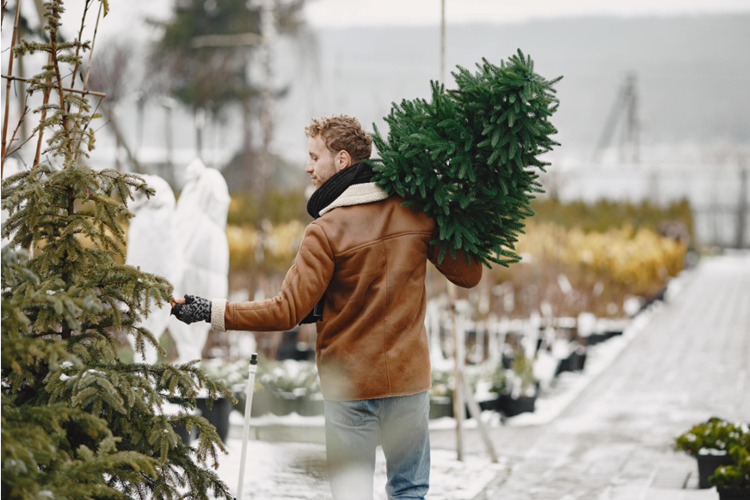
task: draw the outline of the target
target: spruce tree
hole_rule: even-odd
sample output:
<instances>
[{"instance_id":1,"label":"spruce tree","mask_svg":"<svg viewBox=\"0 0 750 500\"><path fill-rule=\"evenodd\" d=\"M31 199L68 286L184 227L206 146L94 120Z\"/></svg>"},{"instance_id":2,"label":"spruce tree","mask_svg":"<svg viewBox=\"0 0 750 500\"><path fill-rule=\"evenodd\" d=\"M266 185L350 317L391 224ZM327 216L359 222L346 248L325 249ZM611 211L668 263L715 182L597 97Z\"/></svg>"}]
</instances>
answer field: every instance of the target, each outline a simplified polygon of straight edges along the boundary
<instances>
[{"instance_id":1,"label":"spruce tree","mask_svg":"<svg viewBox=\"0 0 750 500\"><path fill-rule=\"evenodd\" d=\"M453 74L457 88L449 90L437 82L432 81L432 99L403 100L400 105L393 103L390 114L384 119L390 127L386 141L374 125L373 139L381 157L372 162L376 174L374 178L388 193L394 192L406 199L405 204L420 208L436 219L440 232L433 244L441 243L439 262L448 251L455 258L456 249L463 249L475 255L487 266L492 262L506 266L520 259L513 248L519 234L523 232L525 218L535 215L530 204L536 193L544 192L537 178L548 164L538 157L558 144L549 137L557 132L549 120L559 104L553 85L563 77L549 81L534 72L533 60L519 51L497 67L485 59L474 74L461 66Z\"/></svg>"},{"instance_id":2,"label":"spruce tree","mask_svg":"<svg viewBox=\"0 0 750 500\"><path fill-rule=\"evenodd\" d=\"M84 163L94 145L92 120L96 117L86 96L66 90L61 80L70 65L76 73L90 44L78 39L63 44L58 36L63 0L52 0L45 4L48 42L22 41L15 49L18 54L40 52L49 56L49 63L30 82L28 93L50 91L50 101L38 110L48 112L35 131L47 133L47 160L2 182L2 207L10 212L1 232L18 251L2 248L2 498L184 498L231 497L228 488L209 467L216 464L216 452L225 450L212 424L192 413L199 390L207 390L210 399L228 393L225 387L209 381L193 362L179 366L124 363L119 357L116 331L135 336L140 350L146 341L161 349L152 334L138 324L154 305L163 305L171 299L172 287L165 279L116 262L122 256L126 238L119 220L133 216L126 208L134 193L154 194L140 177L111 170L94 170ZM174 423L199 427L200 438L195 447L186 446L173 430ZM165 413L166 401L180 406L178 414Z\"/></svg>"}]
</instances>

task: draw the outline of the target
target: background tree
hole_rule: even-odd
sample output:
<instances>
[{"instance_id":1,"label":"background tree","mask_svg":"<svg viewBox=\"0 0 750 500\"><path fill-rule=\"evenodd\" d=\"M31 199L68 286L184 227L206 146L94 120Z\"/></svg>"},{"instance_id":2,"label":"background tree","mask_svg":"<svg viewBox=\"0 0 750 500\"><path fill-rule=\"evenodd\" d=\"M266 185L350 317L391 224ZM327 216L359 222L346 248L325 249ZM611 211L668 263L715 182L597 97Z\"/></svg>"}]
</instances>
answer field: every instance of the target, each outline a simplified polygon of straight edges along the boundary
<instances>
[{"instance_id":1,"label":"background tree","mask_svg":"<svg viewBox=\"0 0 750 500\"><path fill-rule=\"evenodd\" d=\"M261 94L260 85L249 80L249 69L254 51L260 46L262 37L261 16L262 1L241 0L186 0L176 3L172 18L165 22L151 21L161 29L161 36L152 49L150 78L158 80L162 90L199 113L207 113L219 120L227 106L234 104L241 106L244 124L243 150L233 162L239 162L248 179L253 179L256 165L252 151L251 125L256 103ZM302 10L305 0L275 1L278 34L295 34L303 27ZM287 89L278 89L273 93L276 98L283 96ZM201 140L199 127L195 133L199 151ZM205 37L219 37L213 40Z\"/></svg>"},{"instance_id":2,"label":"background tree","mask_svg":"<svg viewBox=\"0 0 750 500\"><path fill-rule=\"evenodd\" d=\"M89 75L89 86L105 93L107 98L101 102L100 108L108 123L108 126L114 135L118 154L115 159L118 170L122 170L119 155L120 148L124 149L128 159L137 173L143 173L142 168L124 137L115 109L127 92L127 85L129 78L130 65L133 54L131 48L132 42L118 40L102 46L97 52L96 64L93 64Z\"/></svg>"},{"instance_id":3,"label":"background tree","mask_svg":"<svg viewBox=\"0 0 750 500\"><path fill-rule=\"evenodd\" d=\"M171 299L172 286L162 278L115 262L114 257L122 254L125 235L118 220L132 216L126 206L133 193L154 194L140 177L111 170L97 171L83 164L96 139L90 124L97 116L84 94L63 87L62 78L70 69L74 75L91 43L78 39L63 43L58 36L64 0L52 0L45 4L49 43L22 40L14 49L18 54L40 52L48 55L50 62L29 82L28 93L48 91L51 100L35 112L48 111L36 130L47 131L48 160L6 179L2 185L2 207L10 212L2 231L14 248L27 250L28 260L4 247L2 255L2 498L37 498L36 494L54 498L115 498L134 497L173 498L208 498L209 491L216 497L231 498L228 489L207 465L223 447L213 427L204 418L190 414L199 390L205 387L211 399L228 393L225 387L214 384L192 363L177 366L123 363L118 356L117 330L136 337L138 350L148 341L160 349L154 337L137 322L148 313L150 303L163 304ZM179 423L200 428L200 439L194 448L184 445L172 428Z\"/></svg>"}]
</instances>

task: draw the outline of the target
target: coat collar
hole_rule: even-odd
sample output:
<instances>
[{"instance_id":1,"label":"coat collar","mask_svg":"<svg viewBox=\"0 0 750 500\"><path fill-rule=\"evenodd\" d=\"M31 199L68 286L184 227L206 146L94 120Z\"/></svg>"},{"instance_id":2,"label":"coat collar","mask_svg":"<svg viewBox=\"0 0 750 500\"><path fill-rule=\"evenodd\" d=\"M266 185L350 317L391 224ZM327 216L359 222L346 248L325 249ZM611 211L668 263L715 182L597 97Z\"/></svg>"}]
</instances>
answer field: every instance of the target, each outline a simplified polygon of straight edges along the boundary
<instances>
[{"instance_id":1,"label":"coat collar","mask_svg":"<svg viewBox=\"0 0 750 500\"><path fill-rule=\"evenodd\" d=\"M373 182L368 183L354 184L350 186L339 196L331 203L319 211L321 216L326 213L338 207L350 206L371 203L387 199L390 196L380 186Z\"/></svg>"}]
</instances>

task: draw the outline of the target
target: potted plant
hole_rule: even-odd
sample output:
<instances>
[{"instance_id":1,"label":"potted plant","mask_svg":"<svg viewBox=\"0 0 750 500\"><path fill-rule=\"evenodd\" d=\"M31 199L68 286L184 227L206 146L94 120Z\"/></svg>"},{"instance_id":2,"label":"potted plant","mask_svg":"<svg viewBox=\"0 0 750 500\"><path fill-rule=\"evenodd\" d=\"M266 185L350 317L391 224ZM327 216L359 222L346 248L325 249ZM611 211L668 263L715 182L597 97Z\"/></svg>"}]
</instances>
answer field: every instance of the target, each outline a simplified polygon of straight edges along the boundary
<instances>
[{"instance_id":1,"label":"potted plant","mask_svg":"<svg viewBox=\"0 0 750 500\"><path fill-rule=\"evenodd\" d=\"M730 453L736 465L724 465L717 468L715 472L709 479L710 483L718 488L719 500L746 500L750 498L750 450L743 446L735 443L730 449Z\"/></svg>"},{"instance_id":2,"label":"potted plant","mask_svg":"<svg viewBox=\"0 0 750 500\"><path fill-rule=\"evenodd\" d=\"M249 364L247 360L228 362L219 358L203 360L200 367L212 381L223 383L230 388L243 384L247 379L249 371ZM202 416L215 426L218 434L222 441L226 442L229 431L229 416L235 402L227 398L220 398L212 401L204 397L196 397L197 408Z\"/></svg>"},{"instance_id":3,"label":"potted plant","mask_svg":"<svg viewBox=\"0 0 750 500\"><path fill-rule=\"evenodd\" d=\"M497 395L494 401L490 401L490 405L487 409L491 409L498 412L502 411L504 403L508 395L508 378L506 373L507 371L503 363L499 362L490 376L490 392L494 393Z\"/></svg>"},{"instance_id":4,"label":"potted plant","mask_svg":"<svg viewBox=\"0 0 750 500\"><path fill-rule=\"evenodd\" d=\"M294 360L286 360L280 363L275 363L271 366L270 370L262 375L260 380L262 384L272 394L272 412L277 415L281 416L293 413L299 413L300 400L304 395L304 389L299 386L299 382L298 375L301 369L302 362L298 362Z\"/></svg>"},{"instance_id":5,"label":"potted plant","mask_svg":"<svg viewBox=\"0 0 750 500\"><path fill-rule=\"evenodd\" d=\"M509 397L505 398L503 404L503 412L506 417L511 417L522 413L534 411L537 394L537 386L533 371L533 360L527 357L522 349L519 349L514 358L508 378L508 386L510 390Z\"/></svg>"},{"instance_id":6,"label":"potted plant","mask_svg":"<svg viewBox=\"0 0 750 500\"><path fill-rule=\"evenodd\" d=\"M444 370L432 369L432 386L430 390L430 403L429 418L434 419L453 416L453 395L454 379L452 370Z\"/></svg>"},{"instance_id":7,"label":"potted plant","mask_svg":"<svg viewBox=\"0 0 750 500\"><path fill-rule=\"evenodd\" d=\"M306 362L297 373L297 392L302 394L298 399L298 406L299 414L303 416L315 416L324 414L324 401L322 396L317 368L314 362Z\"/></svg>"},{"instance_id":8,"label":"potted plant","mask_svg":"<svg viewBox=\"0 0 750 500\"><path fill-rule=\"evenodd\" d=\"M678 451L682 451L696 458L698 466L700 488L707 488L711 486L709 478L718 467L731 465L735 464L728 450L734 445L748 445L750 441L746 424L736 425L716 417L711 417L705 422L696 425L686 432L676 438L674 447Z\"/></svg>"},{"instance_id":9,"label":"potted plant","mask_svg":"<svg viewBox=\"0 0 750 500\"><path fill-rule=\"evenodd\" d=\"M251 411L251 417L259 417L267 414L272 411L273 403L273 396L270 389L264 386L262 382L265 376L272 368L275 362L262 357L258 362L253 393L253 399ZM237 400L233 408L244 415L246 403L245 392L247 377L240 382L231 386Z\"/></svg>"}]
</instances>

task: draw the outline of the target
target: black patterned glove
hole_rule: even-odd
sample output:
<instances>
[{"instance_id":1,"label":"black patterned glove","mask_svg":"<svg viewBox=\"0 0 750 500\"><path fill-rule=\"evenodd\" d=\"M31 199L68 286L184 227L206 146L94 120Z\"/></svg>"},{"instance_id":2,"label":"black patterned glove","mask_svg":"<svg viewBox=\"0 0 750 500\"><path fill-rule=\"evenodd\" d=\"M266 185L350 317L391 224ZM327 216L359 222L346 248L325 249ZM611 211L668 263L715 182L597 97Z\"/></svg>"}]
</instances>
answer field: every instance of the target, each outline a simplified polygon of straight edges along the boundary
<instances>
[{"instance_id":1,"label":"black patterned glove","mask_svg":"<svg viewBox=\"0 0 750 500\"><path fill-rule=\"evenodd\" d=\"M177 319L187 324L190 324L199 321L211 322L211 301L201 297L185 294L185 304L175 304L172 308L170 314L175 315Z\"/></svg>"}]
</instances>

